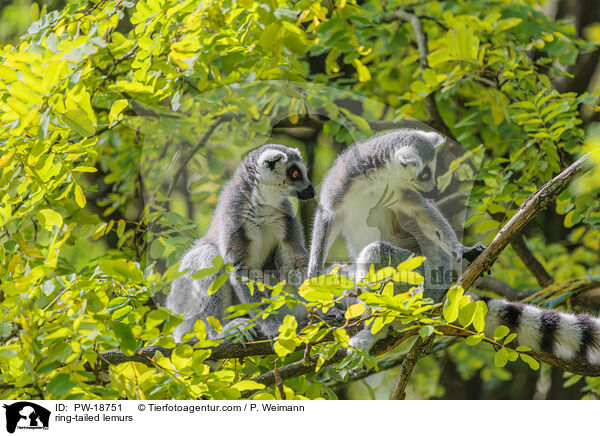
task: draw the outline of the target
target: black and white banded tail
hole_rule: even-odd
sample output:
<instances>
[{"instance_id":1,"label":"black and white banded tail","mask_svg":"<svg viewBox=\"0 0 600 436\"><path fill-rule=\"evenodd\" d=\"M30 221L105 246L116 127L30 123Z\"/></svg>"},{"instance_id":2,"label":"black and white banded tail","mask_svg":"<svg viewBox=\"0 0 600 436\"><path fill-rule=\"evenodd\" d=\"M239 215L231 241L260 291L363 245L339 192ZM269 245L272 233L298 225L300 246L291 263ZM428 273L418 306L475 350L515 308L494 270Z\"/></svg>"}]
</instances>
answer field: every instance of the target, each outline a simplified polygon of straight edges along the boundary
<instances>
[{"instance_id":1,"label":"black and white banded tail","mask_svg":"<svg viewBox=\"0 0 600 436\"><path fill-rule=\"evenodd\" d=\"M526 304L513 303L502 299L490 299L486 301L488 306L488 313L486 317L485 333L487 337L492 337L496 328L501 325L507 326L512 332L517 334L517 344L526 346L537 352L546 352L560 359L569 360L582 359L593 365L600 364L600 319L584 314L570 314Z\"/></svg>"}]
</instances>

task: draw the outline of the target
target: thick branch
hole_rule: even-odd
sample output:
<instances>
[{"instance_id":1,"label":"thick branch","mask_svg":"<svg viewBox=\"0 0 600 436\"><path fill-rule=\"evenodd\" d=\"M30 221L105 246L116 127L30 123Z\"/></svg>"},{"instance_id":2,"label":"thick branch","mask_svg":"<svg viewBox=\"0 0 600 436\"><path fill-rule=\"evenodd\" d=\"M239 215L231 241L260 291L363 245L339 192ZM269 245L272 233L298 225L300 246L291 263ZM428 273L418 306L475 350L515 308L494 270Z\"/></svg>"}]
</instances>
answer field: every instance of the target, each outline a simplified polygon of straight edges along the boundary
<instances>
[{"instance_id":1,"label":"thick branch","mask_svg":"<svg viewBox=\"0 0 600 436\"><path fill-rule=\"evenodd\" d=\"M476 280L475 285L477 288L492 291L510 300L517 301L536 292L535 290L529 290L525 291L515 288L504 282L496 278L488 276L481 276Z\"/></svg>"},{"instance_id":2,"label":"thick branch","mask_svg":"<svg viewBox=\"0 0 600 436\"><path fill-rule=\"evenodd\" d=\"M566 188L576 175L584 171L587 155L585 155L565 170L542 186L536 193L531 196L521 205L513 216L500 231L484 251L465 270L458 279L457 284L461 286L466 290L470 288L478 277L485 271L489 270L492 265L497 259L501 252L534 216L549 205Z\"/></svg>"},{"instance_id":3,"label":"thick branch","mask_svg":"<svg viewBox=\"0 0 600 436\"><path fill-rule=\"evenodd\" d=\"M293 122L289 119L284 119L277 122L273 127L273 129L287 129L306 128L320 130L328 120L327 118L309 116L300 117L296 122ZM407 127L418 127L418 126L431 124L432 120L366 120L372 130L378 131L395 129Z\"/></svg>"}]
</instances>

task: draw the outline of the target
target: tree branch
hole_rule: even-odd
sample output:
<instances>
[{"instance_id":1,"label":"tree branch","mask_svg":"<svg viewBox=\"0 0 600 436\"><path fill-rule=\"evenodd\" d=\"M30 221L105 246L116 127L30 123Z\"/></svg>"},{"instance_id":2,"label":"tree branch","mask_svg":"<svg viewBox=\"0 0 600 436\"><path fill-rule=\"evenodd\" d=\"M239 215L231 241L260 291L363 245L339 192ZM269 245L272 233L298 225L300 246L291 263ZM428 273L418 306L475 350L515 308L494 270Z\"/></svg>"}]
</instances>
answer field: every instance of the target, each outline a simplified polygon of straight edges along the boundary
<instances>
[{"instance_id":1,"label":"tree branch","mask_svg":"<svg viewBox=\"0 0 600 436\"><path fill-rule=\"evenodd\" d=\"M196 145L182 158L178 167L177 171L174 172L174 176L169 185L166 195L167 198L171 196L172 193L177 181L182 173L181 170L186 167L194 156L201 148L205 147L208 140L213 133L220 124L227 121L231 120L233 116L229 114L227 115L223 115L216 119L214 123L210 126Z\"/></svg>"},{"instance_id":2,"label":"tree branch","mask_svg":"<svg viewBox=\"0 0 600 436\"><path fill-rule=\"evenodd\" d=\"M541 287L546 287L553 283L554 281L550 275L527 246L523 237L517 233L511 242L512 246L526 266L533 274Z\"/></svg>"},{"instance_id":3,"label":"tree branch","mask_svg":"<svg viewBox=\"0 0 600 436\"><path fill-rule=\"evenodd\" d=\"M432 335L424 339L419 336L407 355L402 364L394 385L392 392L390 396L390 400L401 400L405 399L405 390L415 365L419 359L429 354L432 350L435 339L435 335Z\"/></svg>"},{"instance_id":4,"label":"tree branch","mask_svg":"<svg viewBox=\"0 0 600 436\"><path fill-rule=\"evenodd\" d=\"M510 300L517 301L538 291L535 290L529 290L523 291L513 287L506 283L496 278L488 276L481 276L476 280L474 284L477 288L492 291Z\"/></svg>"},{"instance_id":5,"label":"tree branch","mask_svg":"<svg viewBox=\"0 0 600 436\"><path fill-rule=\"evenodd\" d=\"M329 119L325 118L309 116L298 117L300 118L296 122L292 122L289 118L278 121L273 127L273 130L284 129L307 128L320 130ZM366 120L372 130L378 131L395 129L407 127L415 127L419 125L426 125L434 122L431 120Z\"/></svg>"}]
</instances>

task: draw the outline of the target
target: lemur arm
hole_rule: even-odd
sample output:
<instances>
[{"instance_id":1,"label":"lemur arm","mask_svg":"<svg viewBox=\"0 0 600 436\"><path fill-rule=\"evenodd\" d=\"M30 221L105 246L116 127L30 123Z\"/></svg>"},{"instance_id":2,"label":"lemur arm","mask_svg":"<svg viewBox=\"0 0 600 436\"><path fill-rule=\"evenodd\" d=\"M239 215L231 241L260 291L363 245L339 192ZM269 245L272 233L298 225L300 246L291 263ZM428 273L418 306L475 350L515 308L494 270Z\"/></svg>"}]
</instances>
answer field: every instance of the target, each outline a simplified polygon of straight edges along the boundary
<instances>
[{"instance_id":1,"label":"lemur arm","mask_svg":"<svg viewBox=\"0 0 600 436\"><path fill-rule=\"evenodd\" d=\"M402 192L403 210L412 217L414 222L422 234L429 239L435 244L441 247L456 260L461 259L466 249L458 240L454 231L449 223L432 201L425 198L417 192L410 190L406 190Z\"/></svg>"},{"instance_id":2,"label":"lemur arm","mask_svg":"<svg viewBox=\"0 0 600 436\"><path fill-rule=\"evenodd\" d=\"M335 218L334 212L327 209L319 204L314 219L308 270L308 277L313 277L318 276L322 272L328 252L339 232L339 224Z\"/></svg>"},{"instance_id":3,"label":"lemur arm","mask_svg":"<svg viewBox=\"0 0 600 436\"><path fill-rule=\"evenodd\" d=\"M289 213L284 216L285 224L285 236L280 245L276 254L278 264L286 273L290 271L300 269L304 273L308 262L308 257L304 241L304 235L300 225L293 215L293 210L290 209Z\"/></svg>"}]
</instances>

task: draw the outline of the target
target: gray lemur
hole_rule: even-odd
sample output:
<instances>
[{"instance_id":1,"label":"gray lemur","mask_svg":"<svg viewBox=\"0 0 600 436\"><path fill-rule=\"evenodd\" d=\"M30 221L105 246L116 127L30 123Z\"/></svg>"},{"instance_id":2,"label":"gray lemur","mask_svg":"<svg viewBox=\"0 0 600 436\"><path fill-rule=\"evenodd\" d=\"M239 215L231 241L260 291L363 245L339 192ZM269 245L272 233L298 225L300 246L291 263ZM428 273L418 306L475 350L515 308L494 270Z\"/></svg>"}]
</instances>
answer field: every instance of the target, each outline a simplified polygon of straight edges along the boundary
<instances>
[{"instance_id":1,"label":"gray lemur","mask_svg":"<svg viewBox=\"0 0 600 436\"><path fill-rule=\"evenodd\" d=\"M233 304L260 302L264 294L256 289L252 295L247 285L235 278L237 274L245 275L263 283L274 284L282 280L294 270L298 273L306 268L307 256L302 229L288 197L294 196L302 200L314 198L315 190L307 178L306 167L298 150L275 144L266 144L248 154L222 190L207 233L194 244L182 257L180 271L188 270L185 274L173 281L165 306L173 312L184 315L183 321L172 334L178 343L182 336L192 328L196 320L213 316L222 322L225 309ZM213 267L212 260L217 256L221 256L224 262L233 264L234 270L231 276L215 294L207 295L208 286L214 281L216 274L197 280L192 279L191 275L198 270ZM263 319L258 318L255 323L262 333L270 338L276 337L283 313ZM244 331L247 327L248 319L236 318L223 327L223 333L219 334L206 323L208 338L221 338L233 330Z\"/></svg>"},{"instance_id":2,"label":"gray lemur","mask_svg":"<svg viewBox=\"0 0 600 436\"><path fill-rule=\"evenodd\" d=\"M436 148L445 142L445 137L435 132L412 128L403 128L381 134L351 146L338 157L322 183L319 202L314 222L308 274L311 278L321 273L330 247L341 232L354 265L343 269L353 269L356 283L365 276L371 263L377 268L389 265L396 266L414 254L422 254L427 260L418 270L425 278L425 296L439 303L452 283L452 273L464 258L471 262L484 248L482 244L466 247L460 243L452 227L433 202L439 193L435 179L436 161ZM388 329L383 329L375 338L366 328L351 339L350 345L367 351Z\"/></svg>"},{"instance_id":3,"label":"gray lemur","mask_svg":"<svg viewBox=\"0 0 600 436\"><path fill-rule=\"evenodd\" d=\"M426 295L439 302L452 281L452 269L464 258L471 261L483 250L482 244L467 248L460 243L453 229L432 200L438 193L435 177L436 157L435 149L446 140L439 133L410 128L404 128L377 135L365 141L356 143L344 151L336 160L322 183L319 202L314 221L308 275L313 277L321 273L330 247L340 232L345 240L349 255L364 266L380 260L368 258L367 254L381 254L389 251L388 246L407 250L405 254L416 253L425 256L427 260L424 265Z\"/></svg>"}]
</instances>

